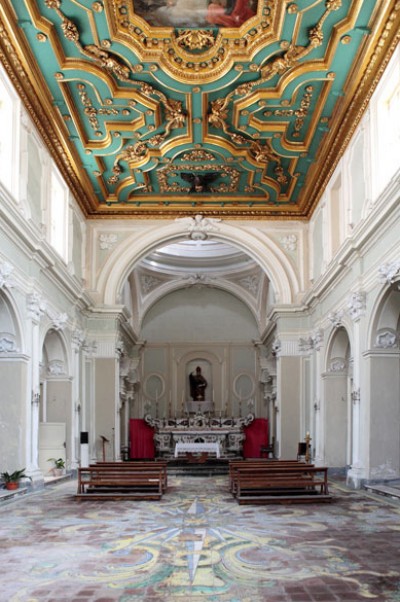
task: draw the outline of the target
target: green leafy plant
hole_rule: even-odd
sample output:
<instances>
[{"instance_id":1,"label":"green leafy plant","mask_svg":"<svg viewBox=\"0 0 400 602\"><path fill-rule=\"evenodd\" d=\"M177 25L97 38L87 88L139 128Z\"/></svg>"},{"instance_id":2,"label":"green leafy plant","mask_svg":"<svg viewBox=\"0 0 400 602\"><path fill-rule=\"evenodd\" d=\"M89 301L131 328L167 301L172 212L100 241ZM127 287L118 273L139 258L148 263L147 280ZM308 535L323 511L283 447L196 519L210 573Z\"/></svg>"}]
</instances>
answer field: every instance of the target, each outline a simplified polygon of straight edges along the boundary
<instances>
[{"instance_id":1,"label":"green leafy plant","mask_svg":"<svg viewBox=\"0 0 400 602\"><path fill-rule=\"evenodd\" d=\"M54 467L57 469L61 469L65 468L65 461L61 458L56 459L54 458L49 458L48 461L52 461L54 463Z\"/></svg>"},{"instance_id":2,"label":"green leafy plant","mask_svg":"<svg viewBox=\"0 0 400 602\"><path fill-rule=\"evenodd\" d=\"M10 473L6 471L1 473L1 477L4 483L10 483L19 482L19 480L23 478L27 478L31 481L31 477L27 476L25 473L25 467L24 469L14 471L14 472Z\"/></svg>"}]
</instances>

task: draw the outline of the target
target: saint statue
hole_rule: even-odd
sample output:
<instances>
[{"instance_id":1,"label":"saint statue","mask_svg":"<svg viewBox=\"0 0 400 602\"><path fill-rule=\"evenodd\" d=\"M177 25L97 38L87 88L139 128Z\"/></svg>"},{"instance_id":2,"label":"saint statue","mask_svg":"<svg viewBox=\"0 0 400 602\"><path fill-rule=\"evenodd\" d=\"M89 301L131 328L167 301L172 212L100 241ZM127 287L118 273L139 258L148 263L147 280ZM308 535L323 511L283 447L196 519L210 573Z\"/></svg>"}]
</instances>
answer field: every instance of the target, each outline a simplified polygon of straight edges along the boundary
<instances>
[{"instance_id":1,"label":"saint statue","mask_svg":"<svg viewBox=\"0 0 400 602\"><path fill-rule=\"evenodd\" d=\"M189 377L190 389L190 394L193 401L205 401L205 390L207 386L207 382L201 372L201 367L197 366L195 372L190 373Z\"/></svg>"}]
</instances>

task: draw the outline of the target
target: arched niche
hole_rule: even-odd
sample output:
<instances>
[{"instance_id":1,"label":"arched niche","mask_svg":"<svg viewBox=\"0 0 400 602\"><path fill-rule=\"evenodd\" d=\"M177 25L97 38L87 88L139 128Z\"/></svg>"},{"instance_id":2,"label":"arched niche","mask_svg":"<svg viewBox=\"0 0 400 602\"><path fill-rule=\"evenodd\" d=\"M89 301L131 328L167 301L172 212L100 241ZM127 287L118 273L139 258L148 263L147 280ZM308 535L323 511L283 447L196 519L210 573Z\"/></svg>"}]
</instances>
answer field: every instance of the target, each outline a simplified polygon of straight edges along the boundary
<instances>
[{"instance_id":1,"label":"arched niche","mask_svg":"<svg viewBox=\"0 0 400 602\"><path fill-rule=\"evenodd\" d=\"M22 437L28 418L26 414L27 410L26 398L27 394L28 368L27 358L21 354L22 340L21 331L19 324L17 310L12 298L8 295L8 291L0 290L0 372L1 390L0 417L0 456L3 470L13 470L27 465L27 460L29 452L29 442L28 437Z\"/></svg>"},{"instance_id":2,"label":"arched niche","mask_svg":"<svg viewBox=\"0 0 400 602\"><path fill-rule=\"evenodd\" d=\"M377 300L373 310L369 340L371 349L395 349L399 348L399 341L400 327L399 323L400 315L400 298L399 283L395 283L389 288L383 290Z\"/></svg>"},{"instance_id":3,"label":"arched niche","mask_svg":"<svg viewBox=\"0 0 400 602\"><path fill-rule=\"evenodd\" d=\"M324 434L325 462L332 467L344 469L349 463L351 459L352 432L351 425L352 418L351 413L352 409L351 402L351 349L350 340L347 330L342 326L332 332L327 346L326 369L323 375L324 389Z\"/></svg>"},{"instance_id":4,"label":"arched niche","mask_svg":"<svg viewBox=\"0 0 400 602\"><path fill-rule=\"evenodd\" d=\"M383 287L375 302L370 323L369 339L370 347L365 355L367 380L366 393L369 416L369 430L366 434L368 442L368 453L369 475L371 479L379 480L400 478L400 369L400 298L399 281L390 286Z\"/></svg>"},{"instance_id":5,"label":"arched niche","mask_svg":"<svg viewBox=\"0 0 400 602\"><path fill-rule=\"evenodd\" d=\"M21 336L21 332L18 323L16 311L11 300L7 295L0 291L0 354L15 353L20 353L22 345Z\"/></svg>"},{"instance_id":6,"label":"arched niche","mask_svg":"<svg viewBox=\"0 0 400 602\"><path fill-rule=\"evenodd\" d=\"M53 466L49 458L61 458L65 460L70 460L75 450L71 450L71 433L74 427L73 422L72 395L72 383L70 378L66 342L62 333L54 329L49 329L45 334L43 341L40 368L39 445L39 467L46 477Z\"/></svg>"}]
</instances>

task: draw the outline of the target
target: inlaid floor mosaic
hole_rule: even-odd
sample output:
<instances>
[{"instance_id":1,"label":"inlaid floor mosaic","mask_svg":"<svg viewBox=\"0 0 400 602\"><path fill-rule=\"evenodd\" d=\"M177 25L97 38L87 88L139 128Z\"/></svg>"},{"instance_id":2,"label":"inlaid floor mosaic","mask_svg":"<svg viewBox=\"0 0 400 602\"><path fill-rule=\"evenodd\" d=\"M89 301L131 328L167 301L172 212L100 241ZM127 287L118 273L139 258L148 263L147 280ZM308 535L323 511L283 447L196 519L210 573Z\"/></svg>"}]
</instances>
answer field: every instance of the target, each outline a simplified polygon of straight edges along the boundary
<instances>
[{"instance_id":1,"label":"inlaid floor mosaic","mask_svg":"<svg viewBox=\"0 0 400 602\"><path fill-rule=\"evenodd\" d=\"M246 506L239 506L228 491L227 477L183 477L170 477L169 489L160 502L104 501L76 501L73 496L76 486L72 480L0 505L0 602L132 602L136 601L199 602L350 602L372 600L379 602L400 602L400 503L350 490L338 484L331 487L334 498L333 504Z\"/></svg>"}]
</instances>

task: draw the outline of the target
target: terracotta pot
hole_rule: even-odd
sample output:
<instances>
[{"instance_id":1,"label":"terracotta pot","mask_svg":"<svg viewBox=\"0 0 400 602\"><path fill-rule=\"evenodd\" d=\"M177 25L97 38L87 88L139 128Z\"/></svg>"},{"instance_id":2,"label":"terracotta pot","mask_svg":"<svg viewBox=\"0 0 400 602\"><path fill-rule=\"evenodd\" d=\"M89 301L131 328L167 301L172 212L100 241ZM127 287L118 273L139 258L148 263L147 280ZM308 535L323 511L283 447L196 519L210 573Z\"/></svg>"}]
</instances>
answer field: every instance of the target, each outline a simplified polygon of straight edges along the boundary
<instances>
[{"instance_id":1,"label":"terracotta pot","mask_svg":"<svg viewBox=\"0 0 400 602\"><path fill-rule=\"evenodd\" d=\"M5 486L7 490L15 490L19 488L19 482L8 482L10 483L6 483Z\"/></svg>"}]
</instances>

